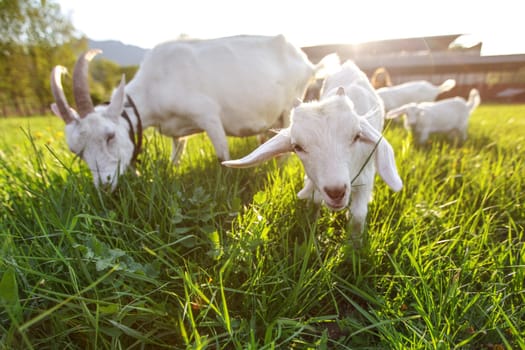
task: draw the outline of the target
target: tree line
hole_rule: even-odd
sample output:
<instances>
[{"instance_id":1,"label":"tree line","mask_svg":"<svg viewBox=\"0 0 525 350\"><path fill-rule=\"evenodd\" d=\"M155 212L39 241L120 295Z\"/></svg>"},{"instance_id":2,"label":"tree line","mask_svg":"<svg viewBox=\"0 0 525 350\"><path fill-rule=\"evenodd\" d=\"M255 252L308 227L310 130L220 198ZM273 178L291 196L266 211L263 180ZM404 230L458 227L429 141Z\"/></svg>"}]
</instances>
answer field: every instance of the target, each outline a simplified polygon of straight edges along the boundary
<instances>
[{"instance_id":1,"label":"tree line","mask_svg":"<svg viewBox=\"0 0 525 350\"><path fill-rule=\"evenodd\" d=\"M50 113L50 105L53 101L49 83L51 70L57 64L64 65L71 73L77 57L88 48L86 37L78 34L69 19L62 14L60 6L52 0L0 0L0 117L42 115ZM138 67L122 67L111 61L97 58L90 67L90 84L94 103L108 99L113 89L120 80L122 74L126 74L126 79L130 80ZM73 101L71 89L71 75L69 74L62 79L68 101Z\"/></svg>"}]
</instances>

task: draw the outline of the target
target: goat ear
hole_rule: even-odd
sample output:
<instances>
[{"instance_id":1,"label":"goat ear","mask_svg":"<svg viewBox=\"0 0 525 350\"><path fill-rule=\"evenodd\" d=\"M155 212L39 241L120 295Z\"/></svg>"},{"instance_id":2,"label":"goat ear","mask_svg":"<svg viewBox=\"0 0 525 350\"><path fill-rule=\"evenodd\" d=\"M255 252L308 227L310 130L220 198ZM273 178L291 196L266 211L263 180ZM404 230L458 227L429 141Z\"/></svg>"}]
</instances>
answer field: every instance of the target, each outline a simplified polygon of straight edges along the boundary
<instances>
[{"instance_id":1,"label":"goat ear","mask_svg":"<svg viewBox=\"0 0 525 350\"><path fill-rule=\"evenodd\" d=\"M409 103L396 108L386 113L385 118L388 119L393 119L398 117L404 114L407 114L407 111L411 108L415 107L417 105L414 103Z\"/></svg>"},{"instance_id":2,"label":"goat ear","mask_svg":"<svg viewBox=\"0 0 525 350\"><path fill-rule=\"evenodd\" d=\"M396 192L402 189L403 184L397 171L393 149L386 139L369 123L365 119L361 119L361 130L362 136L366 141L371 142L377 145L375 157L375 165L379 175L392 190Z\"/></svg>"},{"instance_id":3,"label":"goat ear","mask_svg":"<svg viewBox=\"0 0 525 350\"><path fill-rule=\"evenodd\" d=\"M78 121L79 117L77 113L73 108L69 107L70 113L71 111L70 115L66 116L62 116L58 107L56 103L52 103L50 107L51 107L52 112L57 116L63 119L66 123L67 124Z\"/></svg>"},{"instance_id":4,"label":"goat ear","mask_svg":"<svg viewBox=\"0 0 525 350\"><path fill-rule=\"evenodd\" d=\"M385 116L386 119L394 119L406 113L404 107L400 107L387 112Z\"/></svg>"},{"instance_id":5,"label":"goat ear","mask_svg":"<svg viewBox=\"0 0 525 350\"><path fill-rule=\"evenodd\" d=\"M246 156L240 159L235 160L223 161L222 164L227 167L240 168L252 167L270 159L281 154L292 151L291 140L288 131L290 129L285 129L280 131L280 132Z\"/></svg>"},{"instance_id":6,"label":"goat ear","mask_svg":"<svg viewBox=\"0 0 525 350\"><path fill-rule=\"evenodd\" d=\"M52 103L50 107L51 107L52 112L57 116L63 119L66 123L67 124L70 122L74 121L72 120L66 116L66 117L61 114L59 109L56 103Z\"/></svg>"},{"instance_id":7,"label":"goat ear","mask_svg":"<svg viewBox=\"0 0 525 350\"><path fill-rule=\"evenodd\" d=\"M120 116L124 108L125 92L125 77L126 76L122 75L121 82L116 90L113 95L106 111L107 116L115 120Z\"/></svg>"}]
</instances>

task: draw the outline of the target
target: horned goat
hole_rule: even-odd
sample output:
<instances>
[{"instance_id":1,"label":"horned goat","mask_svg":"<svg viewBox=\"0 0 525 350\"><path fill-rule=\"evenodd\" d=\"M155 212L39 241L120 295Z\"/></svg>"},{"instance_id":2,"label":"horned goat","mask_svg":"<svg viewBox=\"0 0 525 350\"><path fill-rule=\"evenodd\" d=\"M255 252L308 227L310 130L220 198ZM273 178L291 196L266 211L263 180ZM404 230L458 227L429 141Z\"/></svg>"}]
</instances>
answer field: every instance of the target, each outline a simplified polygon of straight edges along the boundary
<instances>
[{"instance_id":1,"label":"horned goat","mask_svg":"<svg viewBox=\"0 0 525 350\"><path fill-rule=\"evenodd\" d=\"M402 182L397 172L393 149L381 133L384 121L384 115L382 103L366 76L353 62L347 61L340 70L327 76L320 100L308 103L297 102L292 112L292 121L290 127L282 130L272 138L242 159L222 162L228 167L251 167L285 152L295 152L302 162L306 175L304 188L297 194L300 199L311 199L318 203L322 202L332 210L342 210L350 204L353 233L359 235L363 230L373 187L376 169L385 182L395 191L402 189Z\"/></svg>"},{"instance_id":2,"label":"horned goat","mask_svg":"<svg viewBox=\"0 0 525 350\"><path fill-rule=\"evenodd\" d=\"M123 78L108 104L94 107L90 97L88 83L88 63L101 50L90 50L80 56L74 68L73 89L77 110L72 109L66 101L61 82L61 75L66 69L57 65L51 73L51 88L56 101L51 107L54 113L66 122L65 130L67 142L71 151L82 157L91 171L96 185L109 185L114 189L118 180L118 175L123 173L133 161L140 149L142 129L152 126L173 139L172 159L176 162L185 141L178 138L204 131L208 134L220 161L230 159L226 135L237 136L247 136L260 133L281 122L285 128L289 123L289 113L296 97L302 97L307 85L324 65L325 60L314 66L302 51L288 42L283 35L273 37L255 36L238 36L206 40L173 41L158 45L147 54L134 78L126 86Z\"/></svg>"},{"instance_id":3,"label":"horned goat","mask_svg":"<svg viewBox=\"0 0 525 350\"><path fill-rule=\"evenodd\" d=\"M467 132L469 117L481 101L480 95L477 89L471 89L468 100L461 97L454 97L434 102L412 103L397 108L387 113L386 118L390 120L406 113L405 127L413 132L416 140L420 144L424 144L431 133L450 133L448 134L460 133L461 141L465 141L467 137Z\"/></svg>"},{"instance_id":4,"label":"horned goat","mask_svg":"<svg viewBox=\"0 0 525 350\"><path fill-rule=\"evenodd\" d=\"M414 102L426 102L435 101L439 94L450 90L455 87L456 83L455 79L448 79L438 86L436 86L429 82L423 80L411 81L397 85L390 86L377 89L377 92L383 101L385 110L386 112L406 104Z\"/></svg>"}]
</instances>

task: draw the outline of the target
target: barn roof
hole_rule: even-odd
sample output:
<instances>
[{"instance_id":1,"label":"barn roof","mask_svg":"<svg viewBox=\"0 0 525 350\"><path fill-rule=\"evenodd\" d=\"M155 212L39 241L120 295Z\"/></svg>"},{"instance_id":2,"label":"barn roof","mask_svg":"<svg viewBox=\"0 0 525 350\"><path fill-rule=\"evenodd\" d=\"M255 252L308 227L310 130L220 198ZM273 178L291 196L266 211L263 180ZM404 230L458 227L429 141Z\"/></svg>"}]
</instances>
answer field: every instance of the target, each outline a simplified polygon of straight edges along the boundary
<instances>
[{"instance_id":1,"label":"barn roof","mask_svg":"<svg viewBox=\"0 0 525 350\"><path fill-rule=\"evenodd\" d=\"M337 44L313 46L302 48L312 62L317 62L327 54L337 52L342 61L349 59L353 60L362 70L369 73L380 67L385 67L392 73L404 73L419 74L456 72L458 71L477 72L494 70L498 71L505 70L515 70L525 67L525 54L492 56L480 56L482 42L470 47L458 47L453 45L463 34L439 36L386 40L357 44Z\"/></svg>"}]
</instances>

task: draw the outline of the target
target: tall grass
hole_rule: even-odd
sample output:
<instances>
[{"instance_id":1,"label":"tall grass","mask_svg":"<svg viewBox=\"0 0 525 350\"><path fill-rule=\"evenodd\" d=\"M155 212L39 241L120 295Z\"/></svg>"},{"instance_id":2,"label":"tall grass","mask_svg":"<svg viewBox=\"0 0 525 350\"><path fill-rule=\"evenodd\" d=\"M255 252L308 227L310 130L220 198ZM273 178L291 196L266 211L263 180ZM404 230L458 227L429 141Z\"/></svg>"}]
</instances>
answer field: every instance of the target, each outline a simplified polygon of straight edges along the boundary
<instances>
[{"instance_id":1,"label":"tall grass","mask_svg":"<svg viewBox=\"0 0 525 350\"><path fill-rule=\"evenodd\" d=\"M295 155L242 170L221 168L205 135L192 137L179 167L171 166L166 139L149 130L137 173L124 174L115 193L96 192L85 166L67 151L59 118L9 119L0 121L0 255L0 347L7 349L206 349L525 349L525 236L525 164L525 105L482 105L472 116L467 143L459 147L438 136L422 147L414 147L409 133L391 125L385 134L393 146L404 189L393 194L378 178L369 213L366 236L360 248L350 244L345 213L334 213L296 199L296 192L301 188L303 171ZM256 148L256 139L229 139L234 158Z\"/></svg>"}]
</instances>

